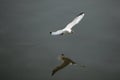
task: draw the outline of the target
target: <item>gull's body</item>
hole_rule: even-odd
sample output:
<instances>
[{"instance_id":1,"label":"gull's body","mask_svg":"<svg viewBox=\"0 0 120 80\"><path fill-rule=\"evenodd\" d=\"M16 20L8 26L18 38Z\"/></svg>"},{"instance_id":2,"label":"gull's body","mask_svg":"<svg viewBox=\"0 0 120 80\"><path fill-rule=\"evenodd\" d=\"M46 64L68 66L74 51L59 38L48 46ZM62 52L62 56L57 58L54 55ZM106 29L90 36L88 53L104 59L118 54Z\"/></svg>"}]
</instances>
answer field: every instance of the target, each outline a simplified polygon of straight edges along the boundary
<instances>
[{"instance_id":1,"label":"gull's body","mask_svg":"<svg viewBox=\"0 0 120 80\"><path fill-rule=\"evenodd\" d=\"M62 64L60 64L60 65L55 67L52 71L52 76L58 71L62 69L68 65L71 64L77 64L69 58L65 57L64 54L61 54L60 59L62 60Z\"/></svg>"},{"instance_id":2,"label":"gull's body","mask_svg":"<svg viewBox=\"0 0 120 80\"><path fill-rule=\"evenodd\" d=\"M72 28L81 21L85 14L84 13L83 11L82 13L81 13L78 15L77 16L74 20L67 25L64 29L58 30L54 32L50 32L51 35L60 35L73 33Z\"/></svg>"}]
</instances>

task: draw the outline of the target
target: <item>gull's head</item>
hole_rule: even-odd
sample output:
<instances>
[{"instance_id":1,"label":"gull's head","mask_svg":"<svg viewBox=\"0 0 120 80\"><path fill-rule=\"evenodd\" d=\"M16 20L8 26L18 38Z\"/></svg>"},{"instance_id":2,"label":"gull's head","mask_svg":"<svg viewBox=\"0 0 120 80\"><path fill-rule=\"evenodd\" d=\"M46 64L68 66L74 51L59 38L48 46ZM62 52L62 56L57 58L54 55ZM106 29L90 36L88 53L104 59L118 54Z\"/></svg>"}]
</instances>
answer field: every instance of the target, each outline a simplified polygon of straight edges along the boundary
<instances>
[{"instance_id":1,"label":"gull's head","mask_svg":"<svg viewBox=\"0 0 120 80\"><path fill-rule=\"evenodd\" d=\"M67 32L70 33L73 31L71 29L67 29Z\"/></svg>"},{"instance_id":2,"label":"gull's head","mask_svg":"<svg viewBox=\"0 0 120 80\"><path fill-rule=\"evenodd\" d=\"M74 31L70 29L66 31L66 33L71 34L75 33L74 32Z\"/></svg>"},{"instance_id":3,"label":"gull's head","mask_svg":"<svg viewBox=\"0 0 120 80\"><path fill-rule=\"evenodd\" d=\"M69 34L73 34L75 32L71 29L67 30Z\"/></svg>"}]
</instances>

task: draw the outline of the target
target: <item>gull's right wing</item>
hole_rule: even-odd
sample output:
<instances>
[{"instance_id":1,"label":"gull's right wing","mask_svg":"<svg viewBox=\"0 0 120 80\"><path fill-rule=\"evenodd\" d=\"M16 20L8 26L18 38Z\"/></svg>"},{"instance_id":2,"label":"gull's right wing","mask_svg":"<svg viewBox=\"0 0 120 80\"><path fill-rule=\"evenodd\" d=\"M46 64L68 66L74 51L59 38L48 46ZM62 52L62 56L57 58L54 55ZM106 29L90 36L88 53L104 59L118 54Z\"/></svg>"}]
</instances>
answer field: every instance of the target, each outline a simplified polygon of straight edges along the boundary
<instances>
[{"instance_id":1,"label":"gull's right wing","mask_svg":"<svg viewBox=\"0 0 120 80\"><path fill-rule=\"evenodd\" d=\"M82 13L81 13L78 15L77 16L74 20L67 25L64 29L70 29L80 22L84 16L85 15L83 11Z\"/></svg>"}]
</instances>

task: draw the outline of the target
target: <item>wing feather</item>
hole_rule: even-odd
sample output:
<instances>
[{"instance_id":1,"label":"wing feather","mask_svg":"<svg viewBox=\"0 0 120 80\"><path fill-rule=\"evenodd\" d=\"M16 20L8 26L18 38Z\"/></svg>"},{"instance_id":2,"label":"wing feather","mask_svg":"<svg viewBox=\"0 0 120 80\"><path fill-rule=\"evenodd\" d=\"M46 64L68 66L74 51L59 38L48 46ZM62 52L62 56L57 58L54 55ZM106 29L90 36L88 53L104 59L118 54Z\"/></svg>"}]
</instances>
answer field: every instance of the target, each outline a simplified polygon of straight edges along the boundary
<instances>
[{"instance_id":1,"label":"wing feather","mask_svg":"<svg viewBox=\"0 0 120 80\"><path fill-rule=\"evenodd\" d=\"M75 19L74 17L74 20L67 25L64 29L70 29L80 22L84 16L84 13L81 14L80 12L80 16L79 14Z\"/></svg>"},{"instance_id":2,"label":"wing feather","mask_svg":"<svg viewBox=\"0 0 120 80\"><path fill-rule=\"evenodd\" d=\"M51 35L59 35L63 34L63 30L59 30L55 32L51 32Z\"/></svg>"}]
</instances>

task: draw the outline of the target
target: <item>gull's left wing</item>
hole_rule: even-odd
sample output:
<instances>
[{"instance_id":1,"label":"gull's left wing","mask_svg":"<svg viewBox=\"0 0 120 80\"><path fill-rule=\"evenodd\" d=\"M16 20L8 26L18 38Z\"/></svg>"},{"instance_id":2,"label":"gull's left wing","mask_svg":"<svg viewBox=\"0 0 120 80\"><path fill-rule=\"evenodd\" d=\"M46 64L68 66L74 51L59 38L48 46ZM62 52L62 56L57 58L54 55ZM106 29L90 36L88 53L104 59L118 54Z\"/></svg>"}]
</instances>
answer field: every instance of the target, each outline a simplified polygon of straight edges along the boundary
<instances>
[{"instance_id":1,"label":"gull's left wing","mask_svg":"<svg viewBox=\"0 0 120 80\"><path fill-rule=\"evenodd\" d=\"M59 30L55 32L50 32L51 35L62 35L63 34L63 30Z\"/></svg>"}]
</instances>

